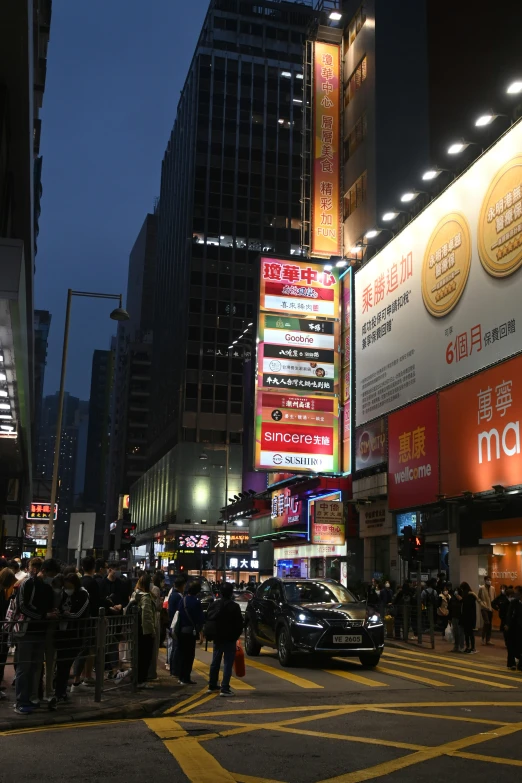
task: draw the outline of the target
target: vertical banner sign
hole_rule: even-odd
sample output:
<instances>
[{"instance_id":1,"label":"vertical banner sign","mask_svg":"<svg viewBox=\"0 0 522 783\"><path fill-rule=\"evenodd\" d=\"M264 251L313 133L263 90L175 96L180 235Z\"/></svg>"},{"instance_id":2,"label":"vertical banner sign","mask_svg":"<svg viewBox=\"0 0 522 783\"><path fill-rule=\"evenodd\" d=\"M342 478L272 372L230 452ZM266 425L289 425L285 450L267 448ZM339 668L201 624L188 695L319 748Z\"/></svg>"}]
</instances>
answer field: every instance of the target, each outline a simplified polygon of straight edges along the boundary
<instances>
[{"instance_id":1,"label":"vertical banner sign","mask_svg":"<svg viewBox=\"0 0 522 783\"><path fill-rule=\"evenodd\" d=\"M437 397L435 394L390 415L388 419L389 452L388 481L388 505L390 510L415 507L436 502L439 491L438 414Z\"/></svg>"},{"instance_id":2,"label":"vertical banner sign","mask_svg":"<svg viewBox=\"0 0 522 783\"><path fill-rule=\"evenodd\" d=\"M340 186L340 49L337 45L315 42L313 58L313 121L311 219L311 247L310 252L312 256L327 257L341 254Z\"/></svg>"},{"instance_id":3,"label":"vertical banner sign","mask_svg":"<svg viewBox=\"0 0 522 783\"><path fill-rule=\"evenodd\" d=\"M338 270L326 271L321 264L262 257L260 273L260 306L257 335L256 403L254 468L260 470L305 473L340 473L339 446L339 400L341 393L340 328L340 287Z\"/></svg>"},{"instance_id":4,"label":"vertical banner sign","mask_svg":"<svg viewBox=\"0 0 522 783\"><path fill-rule=\"evenodd\" d=\"M327 501L317 500L314 504L314 521L312 527L312 544L324 544L345 545L345 528L343 506L342 501Z\"/></svg>"},{"instance_id":5,"label":"vertical banner sign","mask_svg":"<svg viewBox=\"0 0 522 783\"><path fill-rule=\"evenodd\" d=\"M342 304L341 362L341 404L343 409L342 420L342 473L351 473L351 346L351 303L352 275L350 270L342 279Z\"/></svg>"}]
</instances>

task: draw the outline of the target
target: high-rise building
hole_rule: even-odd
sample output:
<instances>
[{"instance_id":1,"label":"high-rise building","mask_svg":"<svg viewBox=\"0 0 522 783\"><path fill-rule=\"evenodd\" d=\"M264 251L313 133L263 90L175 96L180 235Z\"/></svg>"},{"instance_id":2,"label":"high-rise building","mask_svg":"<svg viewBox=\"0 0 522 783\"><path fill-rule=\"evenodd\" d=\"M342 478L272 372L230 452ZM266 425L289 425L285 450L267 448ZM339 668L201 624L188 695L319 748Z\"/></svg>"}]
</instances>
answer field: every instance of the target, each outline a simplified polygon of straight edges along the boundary
<instances>
[{"instance_id":1,"label":"high-rise building","mask_svg":"<svg viewBox=\"0 0 522 783\"><path fill-rule=\"evenodd\" d=\"M150 375L151 371L156 259L157 217L156 213L147 215L129 257L129 263L126 304L131 319L118 325L116 352L107 498L107 518L109 522L117 519L120 495L129 494L130 486L146 471L150 398Z\"/></svg>"},{"instance_id":2,"label":"high-rise building","mask_svg":"<svg viewBox=\"0 0 522 783\"><path fill-rule=\"evenodd\" d=\"M34 352L35 382L35 399L33 425L34 440L33 451L33 457L34 469L36 469L38 454L38 439L39 437L44 386L45 370L47 359L48 340L51 321L51 315L48 311L40 310L35 310L34 317Z\"/></svg>"},{"instance_id":3,"label":"high-rise building","mask_svg":"<svg viewBox=\"0 0 522 783\"><path fill-rule=\"evenodd\" d=\"M95 350L93 354L89 408L89 416L85 470L84 495L84 504L91 509L105 513L110 426L111 399L113 384L114 350L110 350Z\"/></svg>"},{"instance_id":4,"label":"high-rise building","mask_svg":"<svg viewBox=\"0 0 522 783\"><path fill-rule=\"evenodd\" d=\"M47 50L51 17L51 0L19 0L0 3L0 281L0 308L2 312L2 329L0 387L11 407L0 414L0 513L21 514L30 500L34 439L31 428L34 410L34 275L41 191L40 120L39 116L45 87Z\"/></svg>"},{"instance_id":5,"label":"high-rise building","mask_svg":"<svg viewBox=\"0 0 522 783\"><path fill-rule=\"evenodd\" d=\"M233 345L254 320L256 261L262 251L290 255L301 255L301 172L303 77L303 44L314 13L312 5L268 0L211 0L178 105L176 119L163 160L159 204L150 433L150 470L131 488L131 514L141 530L161 527L166 519L186 522L219 518L219 508L225 503L224 479L207 485L209 467L200 460L202 444L209 444L215 453L213 472L223 477L224 449L229 448L230 477L237 491L240 487L243 383L242 364L245 339Z\"/></svg>"},{"instance_id":6,"label":"high-rise building","mask_svg":"<svg viewBox=\"0 0 522 783\"><path fill-rule=\"evenodd\" d=\"M82 423L88 409L88 403L65 392L64 399L58 475L59 482L58 499L58 518L55 529L55 546L63 548L67 546L68 534L68 525L70 514L77 502L77 464L85 464L85 439L80 438ZM38 453L36 479L50 482L52 478L55 447L59 392L52 395L48 395L43 399L38 445Z\"/></svg>"}]
</instances>

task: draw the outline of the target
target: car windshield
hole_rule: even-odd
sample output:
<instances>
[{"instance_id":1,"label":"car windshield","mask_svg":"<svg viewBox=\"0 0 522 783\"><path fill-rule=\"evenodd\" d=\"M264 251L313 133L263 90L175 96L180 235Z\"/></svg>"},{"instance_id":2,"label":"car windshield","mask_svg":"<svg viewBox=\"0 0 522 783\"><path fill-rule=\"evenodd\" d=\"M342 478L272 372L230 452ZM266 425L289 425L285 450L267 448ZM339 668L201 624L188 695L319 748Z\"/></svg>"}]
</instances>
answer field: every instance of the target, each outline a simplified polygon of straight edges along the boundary
<instances>
[{"instance_id":1,"label":"car windshield","mask_svg":"<svg viewBox=\"0 0 522 783\"><path fill-rule=\"evenodd\" d=\"M286 598L289 603L351 603L356 601L355 597L345 588L341 584L314 582L293 582L284 584Z\"/></svg>"}]
</instances>

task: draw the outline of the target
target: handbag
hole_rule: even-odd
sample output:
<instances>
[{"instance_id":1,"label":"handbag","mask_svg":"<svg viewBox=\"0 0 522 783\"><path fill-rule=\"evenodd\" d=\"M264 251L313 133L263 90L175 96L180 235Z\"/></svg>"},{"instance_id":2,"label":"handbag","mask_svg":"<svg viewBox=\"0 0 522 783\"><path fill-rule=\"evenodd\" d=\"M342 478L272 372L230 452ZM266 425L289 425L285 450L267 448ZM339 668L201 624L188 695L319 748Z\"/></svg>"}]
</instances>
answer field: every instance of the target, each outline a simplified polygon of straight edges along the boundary
<instances>
[{"instance_id":1,"label":"handbag","mask_svg":"<svg viewBox=\"0 0 522 783\"><path fill-rule=\"evenodd\" d=\"M244 677L246 673L245 660L244 652L240 641L238 640L236 644L236 651L234 661L234 667L235 673L237 677Z\"/></svg>"}]
</instances>

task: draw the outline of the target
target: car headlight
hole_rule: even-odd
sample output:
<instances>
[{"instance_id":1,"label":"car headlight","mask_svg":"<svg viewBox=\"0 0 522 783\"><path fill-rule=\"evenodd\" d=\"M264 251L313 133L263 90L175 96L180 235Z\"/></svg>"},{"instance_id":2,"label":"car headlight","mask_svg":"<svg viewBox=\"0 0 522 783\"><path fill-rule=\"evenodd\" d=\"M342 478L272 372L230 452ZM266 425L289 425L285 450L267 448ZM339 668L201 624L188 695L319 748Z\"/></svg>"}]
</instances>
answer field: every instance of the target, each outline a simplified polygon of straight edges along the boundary
<instances>
[{"instance_id":1,"label":"car headlight","mask_svg":"<svg viewBox=\"0 0 522 783\"><path fill-rule=\"evenodd\" d=\"M379 626L383 624L381 616L377 613L373 613L367 617L367 625L373 627Z\"/></svg>"},{"instance_id":2,"label":"car headlight","mask_svg":"<svg viewBox=\"0 0 522 783\"><path fill-rule=\"evenodd\" d=\"M305 613L298 613L294 618L293 622L297 625L318 628L322 628L323 626L322 622L316 618L312 616Z\"/></svg>"}]
</instances>

